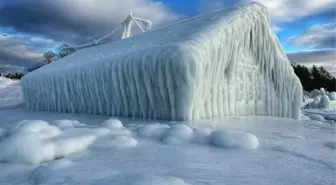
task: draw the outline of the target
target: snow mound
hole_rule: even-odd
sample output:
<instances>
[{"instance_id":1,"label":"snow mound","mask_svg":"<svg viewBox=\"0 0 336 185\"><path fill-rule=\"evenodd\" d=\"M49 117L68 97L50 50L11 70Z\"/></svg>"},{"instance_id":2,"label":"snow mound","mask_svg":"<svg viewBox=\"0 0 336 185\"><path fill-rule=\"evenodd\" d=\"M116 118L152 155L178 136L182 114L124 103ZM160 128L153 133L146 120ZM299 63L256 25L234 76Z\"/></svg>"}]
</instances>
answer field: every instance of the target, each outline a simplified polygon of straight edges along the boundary
<instances>
[{"instance_id":1,"label":"snow mound","mask_svg":"<svg viewBox=\"0 0 336 185\"><path fill-rule=\"evenodd\" d=\"M80 122L76 120L71 120L63 119L61 120L55 120L50 123L53 125L54 125L63 130L64 129L72 128L76 126L80 125Z\"/></svg>"},{"instance_id":2,"label":"snow mound","mask_svg":"<svg viewBox=\"0 0 336 185\"><path fill-rule=\"evenodd\" d=\"M188 126L183 124L179 125L175 125L173 126L165 132L163 139L162 137L162 142L166 144L181 144L186 143L191 139L193 134L193 130Z\"/></svg>"},{"instance_id":3,"label":"snow mound","mask_svg":"<svg viewBox=\"0 0 336 185\"><path fill-rule=\"evenodd\" d=\"M328 109L330 108L330 104L331 104L330 100L328 96L324 94L325 95L322 95L320 103L319 108L323 108Z\"/></svg>"},{"instance_id":4,"label":"snow mound","mask_svg":"<svg viewBox=\"0 0 336 185\"><path fill-rule=\"evenodd\" d=\"M251 134L247 133L231 131L215 131L210 134L211 143L215 146L225 148L234 148L253 149L257 149L259 145L259 141L257 137Z\"/></svg>"},{"instance_id":5,"label":"snow mound","mask_svg":"<svg viewBox=\"0 0 336 185\"><path fill-rule=\"evenodd\" d=\"M224 116L238 116L261 115L287 117L299 119L300 115L302 99L302 86L275 34L271 31L269 14L264 6L258 3L251 4L232 9L215 11L205 15L201 15L172 24L129 38L93 47L83 49L27 74L21 80L26 106L37 110L54 111L70 113L82 113L169 120L197 120L205 118Z\"/></svg>"},{"instance_id":6,"label":"snow mound","mask_svg":"<svg viewBox=\"0 0 336 185\"><path fill-rule=\"evenodd\" d=\"M47 122L40 120L24 120L13 126L5 137L0 142L0 161L5 162L15 163L38 164L44 162L51 161L57 158L65 157L69 155L87 150L93 144L101 148L114 146L119 147L129 147L136 146L137 140L132 137L130 131L124 128L111 130L105 127L87 128L78 128L72 127L74 122L73 120L59 120L52 123L56 124L52 125ZM66 128L68 129L60 130L56 125L62 128ZM105 142L99 141L99 140L105 137ZM109 142L106 141L109 136L110 138Z\"/></svg>"},{"instance_id":7,"label":"snow mound","mask_svg":"<svg viewBox=\"0 0 336 185\"><path fill-rule=\"evenodd\" d=\"M119 129L124 128L124 127L121 121L116 119L109 119L105 121L101 124L104 126L110 129Z\"/></svg>"},{"instance_id":8,"label":"snow mound","mask_svg":"<svg viewBox=\"0 0 336 185\"><path fill-rule=\"evenodd\" d=\"M226 130L228 131L214 130L207 128L191 128L190 126L183 124L178 124L170 126L164 124L154 123L156 124L151 124L140 126L137 131L137 135L140 137L153 139L169 145L184 144L192 143L204 145L212 145L217 147L228 148L235 148L256 149L259 145L259 141L257 137L249 133Z\"/></svg>"},{"instance_id":9,"label":"snow mound","mask_svg":"<svg viewBox=\"0 0 336 185\"><path fill-rule=\"evenodd\" d=\"M159 139L163 137L163 136L170 127L171 126L165 125L167 124L153 123L155 124L150 124L142 126L143 127L138 128L137 132L140 137L150 138Z\"/></svg>"},{"instance_id":10,"label":"snow mound","mask_svg":"<svg viewBox=\"0 0 336 185\"><path fill-rule=\"evenodd\" d=\"M313 101L308 103L307 102L304 108L313 109L335 109L335 106L333 105L335 101L331 101L329 97L327 95L323 95L315 97Z\"/></svg>"},{"instance_id":11,"label":"snow mound","mask_svg":"<svg viewBox=\"0 0 336 185\"><path fill-rule=\"evenodd\" d=\"M336 99L336 92L330 92L328 95L330 100L335 101Z\"/></svg>"},{"instance_id":12,"label":"snow mound","mask_svg":"<svg viewBox=\"0 0 336 185\"><path fill-rule=\"evenodd\" d=\"M192 184L187 183L183 180L179 178L171 176L164 176L148 175L144 175L132 174L130 175L122 175L114 177L111 178L111 177L100 180L93 184L94 185L109 184L126 185L190 185Z\"/></svg>"}]
</instances>

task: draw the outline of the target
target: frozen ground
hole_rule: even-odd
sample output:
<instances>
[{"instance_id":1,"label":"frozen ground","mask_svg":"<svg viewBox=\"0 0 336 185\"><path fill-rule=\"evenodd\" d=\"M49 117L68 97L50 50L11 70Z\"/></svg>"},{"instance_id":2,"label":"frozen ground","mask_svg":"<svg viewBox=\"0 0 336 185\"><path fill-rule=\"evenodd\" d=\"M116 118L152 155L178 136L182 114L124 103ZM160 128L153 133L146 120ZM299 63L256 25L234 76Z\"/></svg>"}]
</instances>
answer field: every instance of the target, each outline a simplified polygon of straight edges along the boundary
<instances>
[{"instance_id":1,"label":"frozen ground","mask_svg":"<svg viewBox=\"0 0 336 185\"><path fill-rule=\"evenodd\" d=\"M22 108L0 110L0 176L0 184L30 184L111 185L200 185L247 184L266 185L273 184L326 185L335 183L335 124L329 117L335 116L335 111L309 110L304 111L303 121L271 117L233 117L194 122L160 122L110 118L102 116L67 114L62 114L47 112L39 112ZM13 98L6 87L0 85L0 94L8 97L0 100L17 99L11 104L19 104L20 98ZM12 92L20 92L20 86L16 83L10 87ZM14 97L21 97L20 93L13 93ZM315 115L322 115L322 119ZM6 104L11 108L14 106ZM321 121L312 120L313 118Z\"/></svg>"}]
</instances>

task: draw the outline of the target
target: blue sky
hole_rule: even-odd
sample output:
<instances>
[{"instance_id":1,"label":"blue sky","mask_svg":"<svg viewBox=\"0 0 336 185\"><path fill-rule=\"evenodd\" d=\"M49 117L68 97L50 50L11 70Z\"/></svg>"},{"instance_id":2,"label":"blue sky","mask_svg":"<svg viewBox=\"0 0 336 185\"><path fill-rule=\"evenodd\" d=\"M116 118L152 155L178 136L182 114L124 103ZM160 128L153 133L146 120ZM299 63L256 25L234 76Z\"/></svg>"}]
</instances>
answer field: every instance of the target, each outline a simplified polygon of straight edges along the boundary
<instances>
[{"instance_id":1,"label":"blue sky","mask_svg":"<svg viewBox=\"0 0 336 185\"><path fill-rule=\"evenodd\" d=\"M77 44L89 41L108 32L118 25L127 15L132 10L137 16L147 18L153 21L154 25L160 25L165 24L196 15L206 13L215 9L228 8L251 2L250 0L131 0L7 0L0 0L0 32L9 36L0 38L0 67L14 67L22 68L33 64L37 61L42 60L41 54L64 43ZM272 20L272 26L292 62L305 64L309 66L313 64L325 66L330 71L336 74L335 53L335 0L256 0L265 5L269 10Z\"/></svg>"}]
</instances>

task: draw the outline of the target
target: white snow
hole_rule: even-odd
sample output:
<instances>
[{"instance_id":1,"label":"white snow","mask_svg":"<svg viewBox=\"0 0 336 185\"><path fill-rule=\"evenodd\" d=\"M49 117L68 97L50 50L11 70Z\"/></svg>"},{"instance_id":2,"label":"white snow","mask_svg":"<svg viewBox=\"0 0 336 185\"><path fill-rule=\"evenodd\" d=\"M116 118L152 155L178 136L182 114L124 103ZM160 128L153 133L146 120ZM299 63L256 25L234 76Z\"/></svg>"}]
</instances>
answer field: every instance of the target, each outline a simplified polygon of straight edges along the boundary
<instances>
[{"instance_id":1,"label":"white snow","mask_svg":"<svg viewBox=\"0 0 336 185\"><path fill-rule=\"evenodd\" d=\"M71 120L63 119L61 120L55 120L51 122L51 124L56 126L61 129L73 128L73 127L79 123L77 120Z\"/></svg>"},{"instance_id":2,"label":"white snow","mask_svg":"<svg viewBox=\"0 0 336 185\"><path fill-rule=\"evenodd\" d=\"M20 83L18 80L14 80L8 79L4 77L0 76L0 111L1 109L16 108L24 105L22 94L21 91Z\"/></svg>"},{"instance_id":3,"label":"white snow","mask_svg":"<svg viewBox=\"0 0 336 185\"><path fill-rule=\"evenodd\" d=\"M93 144L97 147L126 146L134 146L137 144L137 140L131 137L126 129L113 132L109 129L104 127L88 128L90 127L73 127L73 120L62 120L54 121L58 127L49 124L48 122L40 120L24 120L10 128L10 133L0 141L0 161L14 163L37 164L44 162L53 160L57 158L61 158L76 153L85 151ZM104 146L101 146L103 142ZM121 128L116 128L117 130Z\"/></svg>"},{"instance_id":4,"label":"white snow","mask_svg":"<svg viewBox=\"0 0 336 185\"><path fill-rule=\"evenodd\" d=\"M102 123L103 126L105 126L110 129L118 129L123 128L123 125L121 121L116 119L109 119Z\"/></svg>"},{"instance_id":5,"label":"white snow","mask_svg":"<svg viewBox=\"0 0 336 185\"><path fill-rule=\"evenodd\" d=\"M172 120L194 120L222 116L235 116L262 115L286 117L299 119L302 96L302 87L300 81L295 75L277 37L271 30L270 25L269 15L265 7L257 3L250 4L233 9L222 10L184 20L137 36L98 46L84 49L25 75L21 81L24 96L27 107L39 110L69 113L86 113L115 116L149 118Z\"/></svg>"},{"instance_id":6,"label":"white snow","mask_svg":"<svg viewBox=\"0 0 336 185\"><path fill-rule=\"evenodd\" d=\"M164 124L160 124L156 123L152 124L139 125L134 133L124 127L121 121L116 119L109 119L103 122L103 127L97 127L85 126L78 127L70 126L64 123L73 123L73 120L66 120L62 120L54 121L54 123L62 123L57 127L41 120L25 120L13 125L10 130L10 133L0 141L0 162L34 164L51 161L57 158L62 158L76 153L85 151L90 147L98 149L115 148L128 148L137 146L138 141L133 135L172 145L192 143L206 145L213 145L217 147L230 148L239 148L254 149L258 148L259 143L257 137L249 133L228 131L219 131L205 132L196 134L190 126L183 124L175 124L171 126ZM112 126L107 123L114 123L111 125L116 127L105 127L106 124Z\"/></svg>"},{"instance_id":7,"label":"white snow","mask_svg":"<svg viewBox=\"0 0 336 185\"><path fill-rule=\"evenodd\" d=\"M154 124L150 124L144 125L138 128L138 136L148 138L161 139L166 132L170 127L170 126L165 124L153 123Z\"/></svg>"},{"instance_id":8,"label":"white snow","mask_svg":"<svg viewBox=\"0 0 336 185\"><path fill-rule=\"evenodd\" d=\"M332 184L335 180L335 124L311 120L301 121L272 117L241 117L219 118L214 120L182 122L164 122L111 118L103 116L91 116L72 114L62 114L47 112L37 112L25 109L0 110L0 117L4 118L0 126L8 135L0 141L2 147L15 134L16 141L25 144L18 148L16 153L11 155L12 160L5 163L0 163L0 184L42 184L46 185L59 184L75 185L110 184L126 185L131 184L181 184L198 185L205 184L220 185L224 183L231 184L256 184L261 185L276 184ZM53 159L53 150L46 150L46 143L56 146L63 146L58 149L64 154L62 159ZM78 122L72 127L68 127L62 130L50 123L60 120L65 123ZM50 162L30 164L33 159L39 159L50 155ZM108 128L103 123L110 122L121 123L122 127ZM164 143L163 138L168 137L174 138L177 142ZM1 148L0 152L1 156L12 151ZM71 150L75 150L79 148L84 149L72 154L65 152ZM34 146L26 144L32 139L36 139ZM15 148L17 144L12 141L11 148ZM37 121L21 121L29 118ZM94 142L89 140L94 137Z\"/></svg>"},{"instance_id":9,"label":"white snow","mask_svg":"<svg viewBox=\"0 0 336 185\"><path fill-rule=\"evenodd\" d=\"M257 137L251 134L238 132L231 132L219 131L216 131L212 132L210 137L211 139L211 143L216 146L218 147L229 148L236 148L253 149L257 149L259 145L259 141Z\"/></svg>"}]
</instances>

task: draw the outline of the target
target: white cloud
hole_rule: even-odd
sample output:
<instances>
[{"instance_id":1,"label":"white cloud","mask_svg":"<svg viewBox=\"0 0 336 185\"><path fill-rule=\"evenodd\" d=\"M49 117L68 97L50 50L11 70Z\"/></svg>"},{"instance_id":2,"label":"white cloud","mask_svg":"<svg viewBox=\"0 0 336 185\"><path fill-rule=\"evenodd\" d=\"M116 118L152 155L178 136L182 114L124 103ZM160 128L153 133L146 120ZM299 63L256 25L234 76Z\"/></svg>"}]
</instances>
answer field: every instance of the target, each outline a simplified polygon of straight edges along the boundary
<instances>
[{"instance_id":1,"label":"white cloud","mask_svg":"<svg viewBox=\"0 0 336 185\"><path fill-rule=\"evenodd\" d=\"M269 10L270 14L271 14L273 19L277 21L281 21L285 22L292 21L296 19L316 14L326 10L335 8L335 0L243 0L246 2L250 2L254 1L259 2L265 5Z\"/></svg>"},{"instance_id":2,"label":"white cloud","mask_svg":"<svg viewBox=\"0 0 336 185\"><path fill-rule=\"evenodd\" d=\"M300 35L296 36L291 36L293 37L288 38L287 42L294 45L299 46L309 47L320 48L324 49L325 48L335 48L336 40L336 24L334 23L329 23L327 24L317 24L312 26Z\"/></svg>"},{"instance_id":3,"label":"white cloud","mask_svg":"<svg viewBox=\"0 0 336 185\"><path fill-rule=\"evenodd\" d=\"M163 22L173 20L178 17L178 16L168 10L166 7L159 3L149 0L60 0L56 1L52 0L43 0L44 5L53 6L52 9L57 9L66 12L65 17L74 21L85 21L88 23L93 23L91 22L100 23L106 25L110 24L111 25L119 24L129 13L131 10L135 16L140 16L144 18L150 19L155 24L159 24Z\"/></svg>"}]
</instances>

